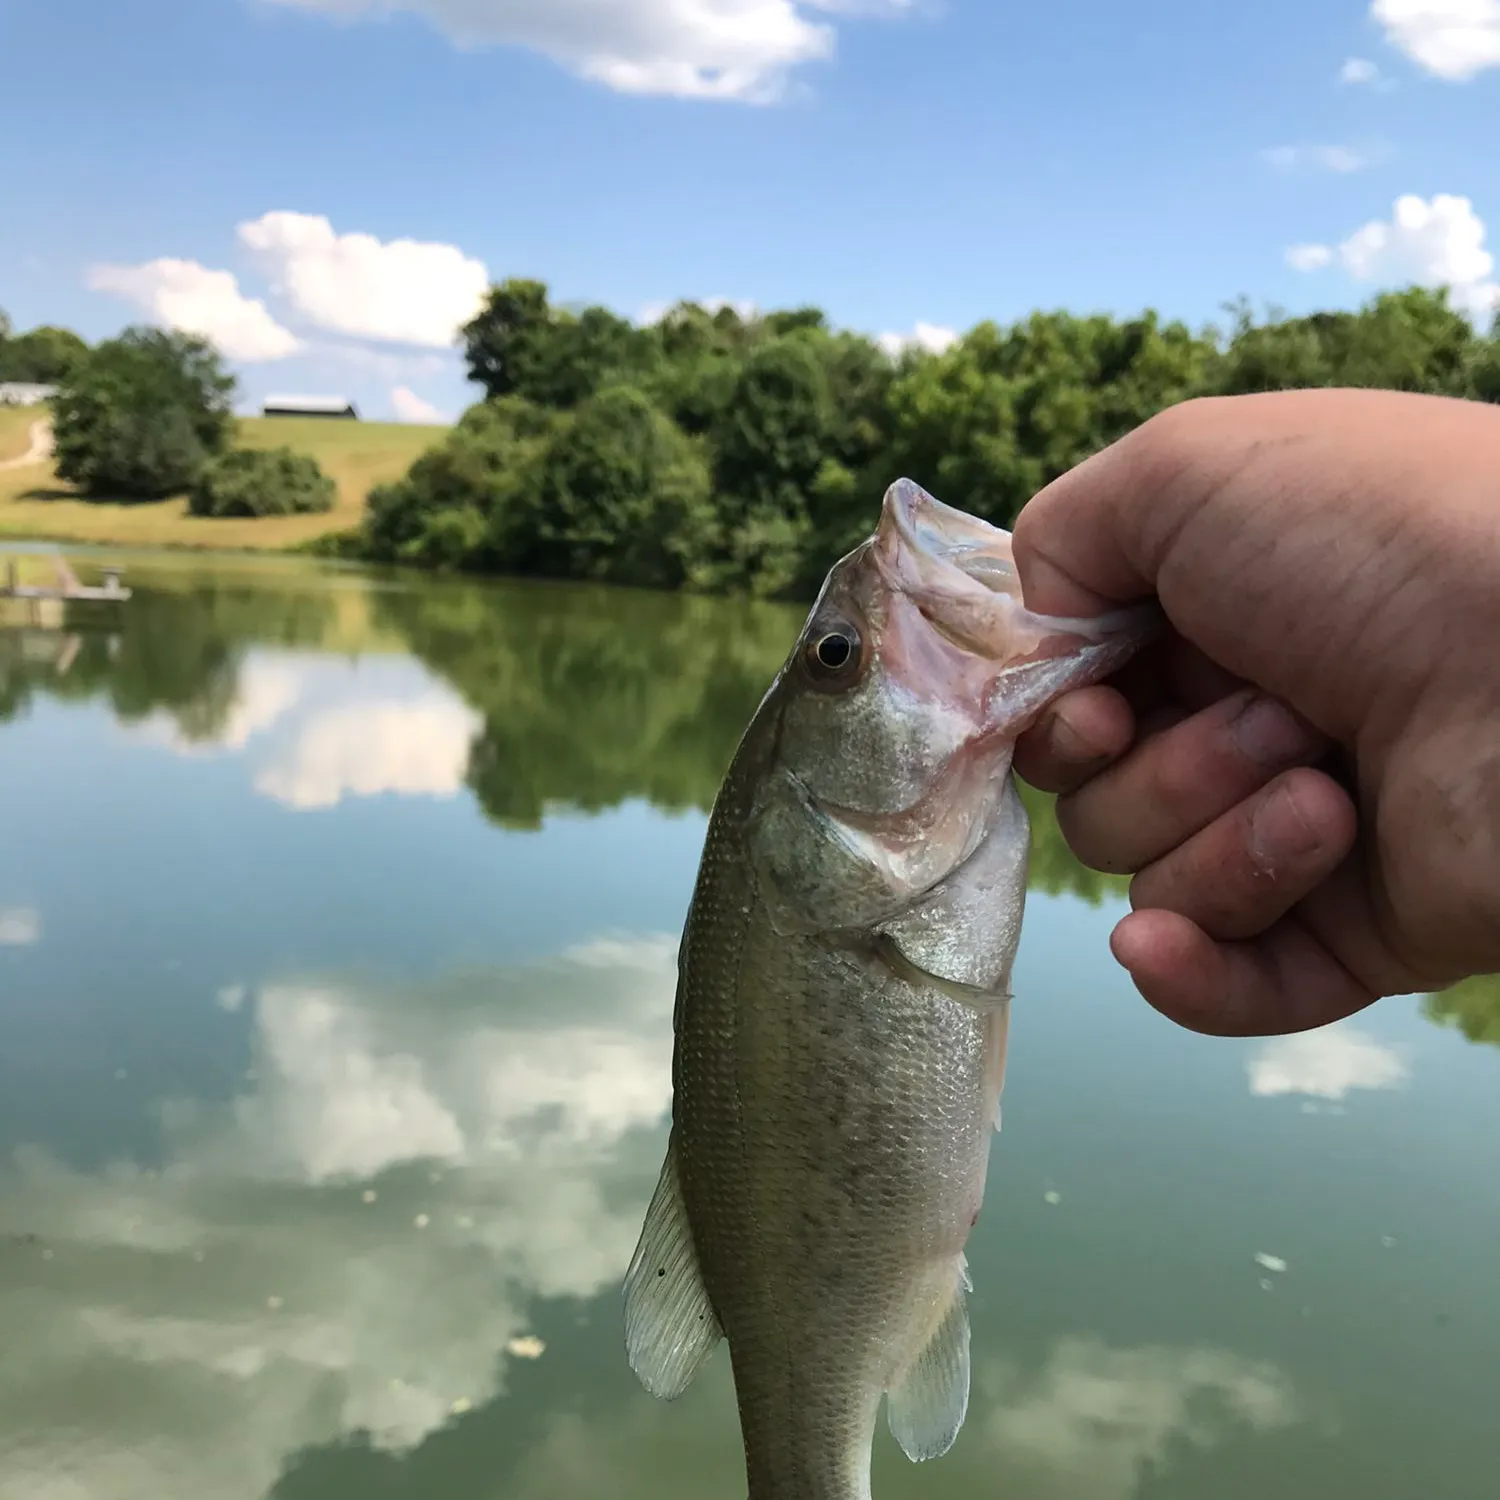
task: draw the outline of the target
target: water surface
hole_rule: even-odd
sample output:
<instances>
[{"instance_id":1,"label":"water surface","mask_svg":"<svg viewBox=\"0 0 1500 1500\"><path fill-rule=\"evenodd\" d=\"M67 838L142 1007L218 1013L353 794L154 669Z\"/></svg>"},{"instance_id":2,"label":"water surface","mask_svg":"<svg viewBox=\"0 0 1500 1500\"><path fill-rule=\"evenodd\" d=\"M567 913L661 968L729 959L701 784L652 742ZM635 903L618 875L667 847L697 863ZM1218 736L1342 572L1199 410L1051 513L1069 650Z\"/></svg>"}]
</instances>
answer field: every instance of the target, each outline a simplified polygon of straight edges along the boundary
<instances>
[{"instance_id":1,"label":"water surface","mask_svg":"<svg viewBox=\"0 0 1500 1500\"><path fill-rule=\"evenodd\" d=\"M736 740L795 631L798 615L777 608L572 587L396 581L293 564L131 559L124 612L0 636L0 1500L744 1500L726 1357L670 1407L638 1390L621 1351L618 1286L665 1146L675 950L711 797ZM1326 1500L1485 1500L1498 1492L1495 1386L1500 1333L1500 997L1484 984L1438 1002L1395 1001L1308 1037L1239 1044L1183 1034L1143 1006L1106 953L1120 892L1074 866L1042 818L1015 1005L1004 1133L996 1141L986 1209L971 1244L975 1386L967 1427L948 1458L912 1467L882 1431L874 1476L877 1500Z\"/></svg>"}]
</instances>

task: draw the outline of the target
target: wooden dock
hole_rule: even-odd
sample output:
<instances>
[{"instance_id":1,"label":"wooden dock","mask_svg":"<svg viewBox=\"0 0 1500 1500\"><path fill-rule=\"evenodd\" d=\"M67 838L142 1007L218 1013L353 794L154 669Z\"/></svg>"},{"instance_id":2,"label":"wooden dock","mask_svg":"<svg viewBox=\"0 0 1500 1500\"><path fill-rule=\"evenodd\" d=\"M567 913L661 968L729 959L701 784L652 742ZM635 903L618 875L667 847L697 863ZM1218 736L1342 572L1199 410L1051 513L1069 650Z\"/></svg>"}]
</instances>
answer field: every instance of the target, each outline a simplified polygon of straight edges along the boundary
<instances>
[{"instance_id":1,"label":"wooden dock","mask_svg":"<svg viewBox=\"0 0 1500 1500\"><path fill-rule=\"evenodd\" d=\"M51 558L58 581L52 585L24 585L20 583L18 562L14 556L7 560L5 584L0 585L0 597L36 601L50 600L60 602L84 601L123 602L131 597L131 590L121 585L120 578L123 570L118 567L104 567L102 571L104 582L102 586L84 585L63 556L57 554Z\"/></svg>"}]
</instances>

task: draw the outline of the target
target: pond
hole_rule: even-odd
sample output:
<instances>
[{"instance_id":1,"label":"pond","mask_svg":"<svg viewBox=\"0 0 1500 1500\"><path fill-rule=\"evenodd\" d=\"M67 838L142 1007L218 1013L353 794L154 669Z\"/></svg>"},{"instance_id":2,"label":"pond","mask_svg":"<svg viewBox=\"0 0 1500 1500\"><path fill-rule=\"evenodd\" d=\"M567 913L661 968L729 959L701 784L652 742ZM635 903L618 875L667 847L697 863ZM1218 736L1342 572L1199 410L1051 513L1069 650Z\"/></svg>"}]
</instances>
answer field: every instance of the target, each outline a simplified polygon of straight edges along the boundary
<instances>
[{"instance_id":1,"label":"pond","mask_svg":"<svg viewBox=\"0 0 1500 1500\"><path fill-rule=\"evenodd\" d=\"M653 1402L624 1364L618 1289L666 1141L675 949L712 795L737 738L798 626L798 611L558 585L394 580L294 563L133 558L125 578L137 594L116 616L0 633L0 1500L744 1500L742 1465L724 1352L678 1404ZM1437 1001L1394 1000L1319 1034L1239 1044L1182 1033L1146 1007L1107 955L1121 889L1073 866L1043 811L1018 974L1004 1118L971 1256L975 1394L959 1444L939 1462L910 1466L882 1428L873 1479L877 1500L1326 1500L1481 1500L1496 1493L1499 1337L1500 1008L1485 983Z\"/></svg>"}]
</instances>

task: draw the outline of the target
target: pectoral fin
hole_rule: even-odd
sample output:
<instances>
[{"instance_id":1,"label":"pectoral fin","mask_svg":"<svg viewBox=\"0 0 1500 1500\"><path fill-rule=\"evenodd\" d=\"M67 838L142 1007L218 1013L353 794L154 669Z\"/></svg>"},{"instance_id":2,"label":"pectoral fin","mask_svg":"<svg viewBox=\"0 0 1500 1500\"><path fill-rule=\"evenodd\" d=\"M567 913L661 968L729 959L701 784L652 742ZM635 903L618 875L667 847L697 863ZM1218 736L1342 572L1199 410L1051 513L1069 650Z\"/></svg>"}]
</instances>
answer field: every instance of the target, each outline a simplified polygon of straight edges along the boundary
<instances>
[{"instance_id":1,"label":"pectoral fin","mask_svg":"<svg viewBox=\"0 0 1500 1500\"><path fill-rule=\"evenodd\" d=\"M625 1282L625 1335L628 1361L644 1387L655 1396L669 1400L679 1397L691 1383L723 1334L704 1287L680 1189L674 1140L670 1143Z\"/></svg>"},{"instance_id":2,"label":"pectoral fin","mask_svg":"<svg viewBox=\"0 0 1500 1500\"><path fill-rule=\"evenodd\" d=\"M963 1255L959 1256L950 1300L928 1342L887 1394L887 1419L890 1430L909 1459L916 1462L940 1456L952 1446L965 1419L970 1389L970 1331L964 1292L972 1289Z\"/></svg>"}]
</instances>

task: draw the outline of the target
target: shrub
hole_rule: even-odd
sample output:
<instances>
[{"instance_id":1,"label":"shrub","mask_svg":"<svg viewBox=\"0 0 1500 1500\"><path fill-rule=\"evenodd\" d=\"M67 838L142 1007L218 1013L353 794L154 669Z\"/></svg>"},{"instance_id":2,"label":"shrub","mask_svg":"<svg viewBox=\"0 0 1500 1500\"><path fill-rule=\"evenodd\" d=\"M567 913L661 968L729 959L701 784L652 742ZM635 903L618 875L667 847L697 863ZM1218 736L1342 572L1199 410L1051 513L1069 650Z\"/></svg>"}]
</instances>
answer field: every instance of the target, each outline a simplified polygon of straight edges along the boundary
<instances>
[{"instance_id":1,"label":"shrub","mask_svg":"<svg viewBox=\"0 0 1500 1500\"><path fill-rule=\"evenodd\" d=\"M189 509L194 515L220 517L254 517L326 512L332 508L336 495L335 486L313 457L283 446L271 449L234 449L207 464L189 494Z\"/></svg>"},{"instance_id":2,"label":"shrub","mask_svg":"<svg viewBox=\"0 0 1500 1500\"><path fill-rule=\"evenodd\" d=\"M362 533L366 556L372 560L459 569L479 569L504 565L517 497L531 485L535 463L560 419L557 415L517 396L482 402L468 410L442 443L423 454L401 480L372 489Z\"/></svg>"}]
</instances>

